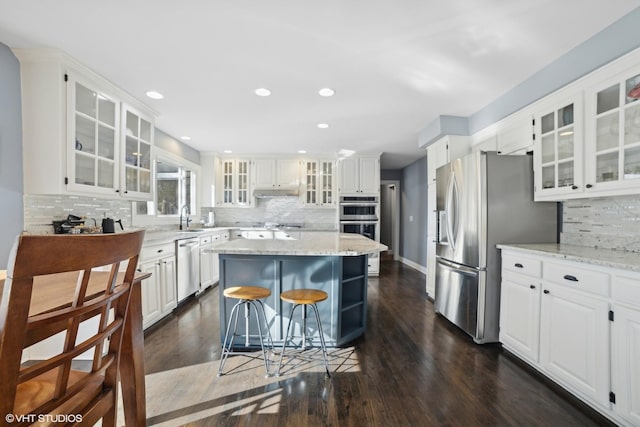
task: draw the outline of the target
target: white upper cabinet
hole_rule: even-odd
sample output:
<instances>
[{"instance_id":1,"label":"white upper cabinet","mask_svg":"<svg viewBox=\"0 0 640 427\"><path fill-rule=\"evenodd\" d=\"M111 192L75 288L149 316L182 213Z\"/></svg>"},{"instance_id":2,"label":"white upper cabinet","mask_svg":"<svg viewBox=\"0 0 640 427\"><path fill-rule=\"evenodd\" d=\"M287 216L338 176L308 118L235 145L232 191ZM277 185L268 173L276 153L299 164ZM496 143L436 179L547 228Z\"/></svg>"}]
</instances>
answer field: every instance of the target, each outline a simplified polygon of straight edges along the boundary
<instances>
[{"instance_id":1,"label":"white upper cabinet","mask_svg":"<svg viewBox=\"0 0 640 427\"><path fill-rule=\"evenodd\" d=\"M379 194L380 190L380 164L379 155L374 156L353 156L340 160L340 185L339 192L343 195L350 195Z\"/></svg>"},{"instance_id":2,"label":"white upper cabinet","mask_svg":"<svg viewBox=\"0 0 640 427\"><path fill-rule=\"evenodd\" d=\"M294 188L299 186L300 182L300 160L296 159L255 159L253 162L253 183L254 189L277 188Z\"/></svg>"},{"instance_id":3,"label":"white upper cabinet","mask_svg":"<svg viewBox=\"0 0 640 427\"><path fill-rule=\"evenodd\" d=\"M76 194L111 197L118 195L137 200L148 200L152 198L151 161L153 141L153 112L123 91L66 55L58 51L35 49L16 49L15 54L20 59L22 92L24 161L30 171L24 178L24 191L28 194ZM128 118L132 114L139 118L135 136L130 141Z\"/></svg>"},{"instance_id":4,"label":"white upper cabinet","mask_svg":"<svg viewBox=\"0 0 640 427\"><path fill-rule=\"evenodd\" d=\"M583 163L582 102L575 96L573 99L561 100L551 106L541 109L535 116L534 120L535 134L534 157L535 187L534 192L535 200L556 200L573 196L572 194L583 190L582 171Z\"/></svg>"},{"instance_id":5,"label":"white upper cabinet","mask_svg":"<svg viewBox=\"0 0 640 427\"><path fill-rule=\"evenodd\" d=\"M217 177L218 187L216 198L216 206L221 207L249 207L253 206L253 197L251 197L250 174L250 159L232 159L224 158L219 160Z\"/></svg>"},{"instance_id":6,"label":"white upper cabinet","mask_svg":"<svg viewBox=\"0 0 640 427\"><path fill-rule=\"evenodd\" d=\"M303 199L303 203L308 206L336 206L335 187L335 161L331 160L305 160L303 163L303 182L304 188Z\"/></svg>"},{"instance_id":7,"label":"white upper cabinet","mask_svg":"<svg viewBox=\"0 0 640 427\"><path fill-rule=\"evenodd\" d=\"M633 70L624 72L588 90L587 95L587 114L586 177L587 191L594 196L603 195L626 194L640 192L640 100L627 95L631 89L640 83L640 66Z\"/></svg>"}]
</instances>

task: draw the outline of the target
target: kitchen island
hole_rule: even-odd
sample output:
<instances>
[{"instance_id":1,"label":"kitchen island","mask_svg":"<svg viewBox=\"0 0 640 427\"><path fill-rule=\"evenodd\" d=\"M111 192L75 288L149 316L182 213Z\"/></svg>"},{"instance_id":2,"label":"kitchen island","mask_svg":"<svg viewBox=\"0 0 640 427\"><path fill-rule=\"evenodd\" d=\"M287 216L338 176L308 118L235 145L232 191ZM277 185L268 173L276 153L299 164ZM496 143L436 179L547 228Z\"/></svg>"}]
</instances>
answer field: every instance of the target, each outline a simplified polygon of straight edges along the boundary
<instances>
[{"instance_id":1,"label":"kitchen island","mask_svg":"<svg viewBox=\"0 0 640 427\"><path fill-rule=\"evenodd\" d=\"M292 304L280 301L280 294L287 290L310 288L322 290L328 293L328 299L318 304L327 346L341 346L363 334L366 328L368 264L368 255L388 248L384 245L356 234L345 234L334 232L301 233L301 239L274 239L236 239L220 244L210 251L220 253L220 280L219 284L221 341L228 323L231 310L237 300L228 299L223 296L224 289L235 286L247 285L265 287L271 291L271 296L263 300L268 326L275 344L282 344ZM307 324L314 329L306 332L312 346L320 346L320 341L315 322L311 321ZM249 333L251 346L259 346L258 327L252 320ZM245 325L240 323L234 345L245 346ZM295 333L299 336L301 323L298 312L293 320Z\"/></svg>"}]
</instances>

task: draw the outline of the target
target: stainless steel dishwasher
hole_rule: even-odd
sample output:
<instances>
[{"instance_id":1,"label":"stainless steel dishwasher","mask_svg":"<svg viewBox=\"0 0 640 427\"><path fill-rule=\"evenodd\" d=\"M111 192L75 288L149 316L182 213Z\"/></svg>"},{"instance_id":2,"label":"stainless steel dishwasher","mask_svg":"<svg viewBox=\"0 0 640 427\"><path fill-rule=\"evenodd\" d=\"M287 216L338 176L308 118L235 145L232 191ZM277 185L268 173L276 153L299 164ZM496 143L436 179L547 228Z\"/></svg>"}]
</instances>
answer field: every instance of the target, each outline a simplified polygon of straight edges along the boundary
<instances>
[{"instance_id":1,"label":"stainless steel dishwasher","mask_svg":"<svg viewBox=\"0 0 640 427\"><path fill-rule=\"evenodd\" d=\"M200 265L199 242L199 238L192 238L190 239L181 239L176 241L177 265L177 293L178 303L197 292L199 288L200 276L199 278Z\"/></svg>"}]
</instances>

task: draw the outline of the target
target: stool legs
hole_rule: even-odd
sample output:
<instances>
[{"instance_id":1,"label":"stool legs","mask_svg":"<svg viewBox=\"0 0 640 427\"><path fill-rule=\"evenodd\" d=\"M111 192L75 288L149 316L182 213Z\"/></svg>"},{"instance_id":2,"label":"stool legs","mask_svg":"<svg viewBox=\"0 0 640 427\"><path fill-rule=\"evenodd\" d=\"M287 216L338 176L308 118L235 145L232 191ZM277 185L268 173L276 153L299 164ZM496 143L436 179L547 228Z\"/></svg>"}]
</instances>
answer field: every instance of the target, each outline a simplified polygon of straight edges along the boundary
<instances>
[{"instance_id":1,"label":"stool legs","mask_svg":"<svg viewBox=\"0 0 640 427\"><path fill-rule=\"evenodd\" d=\"M262 352L266 375L269 376L269 359L264 344L261 322L260 321L260 312L257 307L260 306L263 319L267 328L270 349L273 349L273 341L269 330L263 303L259 300L240 300L232 308L223 342L221 360L218 372L218 376L223 375L223 368L227 359L230 354L250 354L247 352L236 352L232 351L233 342L237 334L237 329L239 313L239 306L245 305L245 347L250 347L249 335L250 313L251 305L256 313L256 320L258 327L260 343ZM230 339L229 338L231 323L235 324L234 325L233 333Z\"/></svg>"},{"instance_id":2,"label":"stool legs","mask_svg":"<svg viewBox=\"0 0 640 427\"><path fill-rule=\"evenodd\" d=\"M315 303L311 304L295 304L291 310L286 333L284 340L276 373L276 376L279 376L287 342L289 338L289 334L295 310L298 306L303 306L302 319L303 323L302 334L302 351L306 350L306 332L307 310L307 305L310 305L314 311L319 332L322 351L327 377L331 377L328 363L326 347L324 338L324 334L317 307Z\"/></svg>"}]
</instances>

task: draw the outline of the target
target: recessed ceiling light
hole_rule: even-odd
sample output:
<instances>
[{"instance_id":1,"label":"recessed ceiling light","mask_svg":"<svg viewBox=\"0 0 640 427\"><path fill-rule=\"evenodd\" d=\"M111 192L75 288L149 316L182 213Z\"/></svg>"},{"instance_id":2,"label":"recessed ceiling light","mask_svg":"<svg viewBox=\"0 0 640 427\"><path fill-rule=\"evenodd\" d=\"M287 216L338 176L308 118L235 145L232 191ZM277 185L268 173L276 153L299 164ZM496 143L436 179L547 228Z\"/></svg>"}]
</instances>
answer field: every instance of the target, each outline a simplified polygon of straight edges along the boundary
<instances>
[{"instance_id":1,"label":"recessed ceiling light","mask_svg":"<svg viewBox=\"0 0 640 427\"><path fill-rule=\"evenodd\" d=\"M317 124L317 127L321 129L325 129L329 127L330 126L326 123L321 123Z\"/></svg>"},{"instance_id":2,"label":"recessed ceiling light","mask_svg":"<svg viewBox=\"0 0 640 427\"><path fill-rule=\"evenodd\" d=\"M270 96L271 95L271 91L269 89L263 88L259 88L255 90L255 94L262 97Z\"/></svg>"},{"instance_id":3,"label":"recessed ceiling light","mask_svg":"<svg viewBox=\"0 0 640 427\"><path fill-rule=\"evenodd\" d=\"M164 97L164 95L156 91L151 90L146 92L146 96L152 99L157 99L155 100L163 99Z\"/></svg>"},{"instance_id":4,"label":"recessed ceiling light","mask_svg":"<svg viewBox=\"0 0 640 427\"><path fill-rule=\"evenodd\" d=\"M186 136L181 136L180 139L186 141L190 141L191 139L191 137L189 136L184 135Z\"/></svg>"},{"instance_id":5,"label":"recessed ceiling light","mask_svg":"<svg viewBox=\"0 0 640 427\"><path fill-rule=\"evenodd\" d=\"M320 96L327 97L333 96L335 93L335 91L333 89L329 88L323 88L318 91L318 92Z\"/></svg>"},{"instance_id":6,"label":"recessed ceiling light","mask_svg":"<svg viewBox=\"0 0 640 427\"><path fill-rule=\"evenodd\" d=\"M301 154L305 154L308 152L305 150L298 150L298 153Z\"/></svg>"},{"instance_id":7,"label":"recessed ceiling light","mask_svg":"<svg viewBox=\"0 0 640 427\"><path fill-rule=\"evenodd\" d=\"M227 154L233 153L232 152L232 150L224 150L223 152Z\"/></svg>"}]
</instances>

